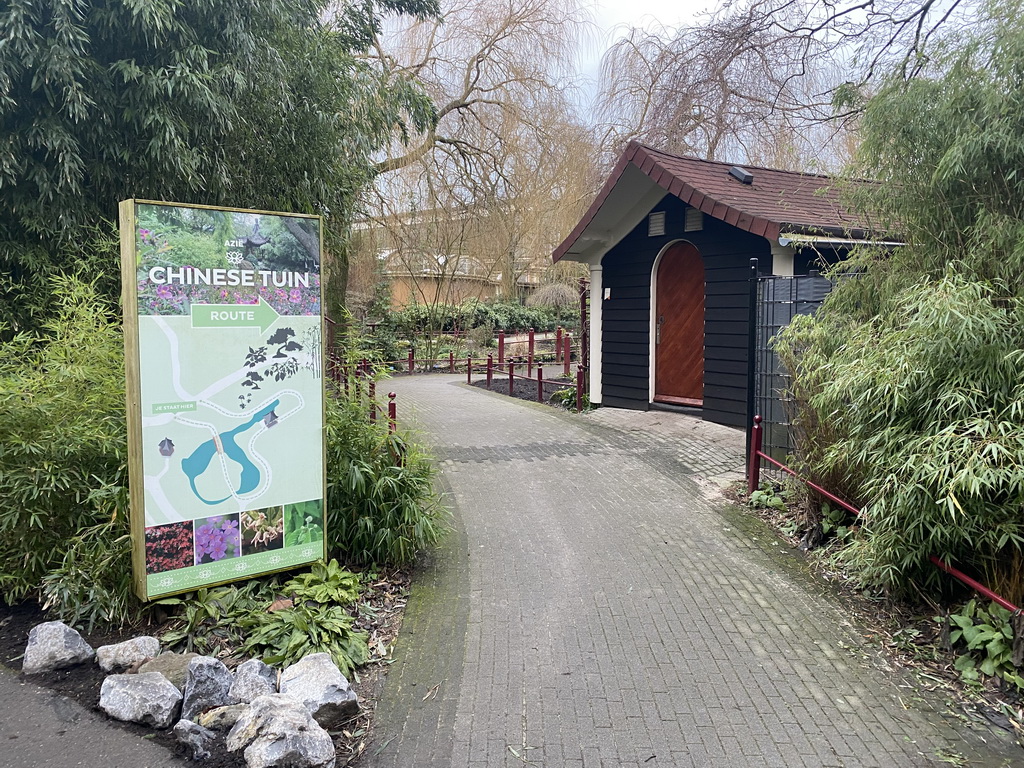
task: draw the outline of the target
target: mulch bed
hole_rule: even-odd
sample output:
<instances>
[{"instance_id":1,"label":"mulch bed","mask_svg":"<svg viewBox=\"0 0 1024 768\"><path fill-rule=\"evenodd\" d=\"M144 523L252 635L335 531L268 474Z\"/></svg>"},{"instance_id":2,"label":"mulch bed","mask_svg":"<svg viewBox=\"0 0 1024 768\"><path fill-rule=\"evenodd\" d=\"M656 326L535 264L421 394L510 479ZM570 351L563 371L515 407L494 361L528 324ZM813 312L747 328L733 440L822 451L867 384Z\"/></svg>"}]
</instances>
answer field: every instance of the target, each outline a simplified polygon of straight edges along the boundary
<instances>
[{"instance_id":1,"label":"mulch bed","mask_svg":"<svg viewBox=\"0 0 1024 768\"><path fill-rule=\"evenodd\" d=\"M400 628L411 578L410 569L381 575L361 598L364 609L360 611L356 626L369 633L372 661L359 671L359 678L351 683L360 700L361 712L338 731L330 732L335 744L338 768L353 764L368 748L375 705L381 693L390 659L390 651ZM185 757L185 751L177 743L170 730L157 730L108 718L98 707L100 688L106 675L96 664L85 664L78 667L25 677L31 682L51 689L105 718L110 723L130 733L162 745L171 752ZM30 629L36 625L56 618L46 615L34 600L14 605L0 604L0 664L19 672ZM158 637L170 628L170 620L159 623L118 630L107 629L80 633L93 648L147 634ZM245 768L242 752L228 752L221 742L211 745L211 757L196 764L205 768ZM225 659L229 667L240 661Z\"/></svg>"},{"instance_id":2,"label":"mulch bed","mask_svg":"<svg viewBox=\"0 0 1024 768\"><path fill-rule=\"evenodd\" d=\"M534 402L538 402L538 386L536 380L531 380L516 378L512 394L515 398ZM492 380L492 386L488 388L486 378L481 377L477 380L475 375L472 386L506 395L509 395L509 385L507 373L502 376L496 373ZM563 384L544 383L544 398L543 402L554 407L563 408L562 404L550 401L552 394L573 384L567 379ZM575 399L573 398L570 408L575 410Z\"/></svg>"}]
</instances>

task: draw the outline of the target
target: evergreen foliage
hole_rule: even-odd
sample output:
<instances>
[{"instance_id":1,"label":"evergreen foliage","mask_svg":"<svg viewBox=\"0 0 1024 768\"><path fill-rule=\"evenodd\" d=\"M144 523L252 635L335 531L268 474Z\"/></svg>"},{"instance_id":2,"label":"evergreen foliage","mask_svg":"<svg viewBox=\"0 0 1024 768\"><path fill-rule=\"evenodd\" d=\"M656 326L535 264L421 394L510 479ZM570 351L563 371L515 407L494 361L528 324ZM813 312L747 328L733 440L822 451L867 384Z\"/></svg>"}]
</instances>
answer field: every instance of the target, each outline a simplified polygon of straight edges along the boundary
<instances>
[{"instance_id":1,"label":"evergreen foliage","mask_svg":"<svg viewBox=\"0 0 1024 768\"><path fill-rule=\"evenodd\" d=\"M924 585L935 591L949 583L927 560L935 554L978 574L1012 600L1024 599L1024 334L1024 176L1024 7L1015 2L991 5L977 27L936 50L926 77L905 81L897 72L866 105L858 176L880 179L880 185L861 190L859 202L874 215L881 231L898 232L907 245L885 253L864 249L840 268L857 274L841 280L814 318L800 318L776 342L785 364L793 373L801 458L810 475L867 507L861 532L841 556L864 583L903 593Z\"/></svg>"},{"instance_id":2,"label":"evergreen foliage","mask_svg":"<svg viewBox=\"0 0 1024 768\"><path fill-rule=\"evenodd\" d=\"M338 18L331 22L327 0L11 0L0 12L0 272L9 298L0 309L0 334L35 329L57 305L49 291L48 276L80 268L72 253L90 229L116 223L118 200L134 198L325 214L336 282L345 275L341 236L355 196L371 176L371 156L398 134L431 126L435 115L431 103L414 81L382 75L361 57L384 14L411 13L421 17L438 13L436 0L389 0L341 4ZM118 273L115 249L89 264L92 275ZM106 300L116 302L117 291L104 284Z\"/></svg>"}]
</instances>

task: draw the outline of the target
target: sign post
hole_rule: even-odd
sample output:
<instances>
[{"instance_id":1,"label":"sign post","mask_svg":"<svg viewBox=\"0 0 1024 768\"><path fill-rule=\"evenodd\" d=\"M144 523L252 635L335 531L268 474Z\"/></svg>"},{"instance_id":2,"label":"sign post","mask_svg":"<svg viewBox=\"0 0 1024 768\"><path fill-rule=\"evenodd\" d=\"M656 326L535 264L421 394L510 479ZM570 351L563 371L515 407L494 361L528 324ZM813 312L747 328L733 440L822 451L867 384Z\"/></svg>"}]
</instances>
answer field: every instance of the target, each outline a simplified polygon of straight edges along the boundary
<instances>
[{"instance_id":1,"label":"sign post","mask_svg":"<svg viewBox=\"0 0 1024 768\"><path fill-rule=\"evenodd\" d=\"M127 406L134 586L138 595L146 600L308 564L325 557L325 500L323 339L320 279L322 222L319 217L130 200L120 204L123 303L125 323Z\"/></svg>"}]
</instances>

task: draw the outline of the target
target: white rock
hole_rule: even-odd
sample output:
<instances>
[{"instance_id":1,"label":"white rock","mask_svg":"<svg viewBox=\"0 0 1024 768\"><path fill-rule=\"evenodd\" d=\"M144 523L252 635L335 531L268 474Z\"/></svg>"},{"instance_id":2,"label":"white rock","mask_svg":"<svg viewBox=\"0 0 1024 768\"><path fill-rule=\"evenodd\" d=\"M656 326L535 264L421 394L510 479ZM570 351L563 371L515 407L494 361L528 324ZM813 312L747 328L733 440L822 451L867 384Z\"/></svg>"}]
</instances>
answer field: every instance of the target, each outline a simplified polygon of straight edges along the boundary
<instances>
[{"instance_id":1,"label":"white rock","mask_svg":"<svg viewBox=\"0 0 1024 768\"><path fill-rule=\"evenodd\" d=\"M229 697L233 702L248 703L261 696L277 693L277 672L259 659L251 659L238 666L234 672L234 681L229 691Z\"/></svg>"},{"instance_id":2,"label":"white rock","mask_svg":"<svg viewBox=\"0 0 1024 768\"><path fill-rule=\"evenodd\" d=\"M132 675L124 674L110 675L102 682L99 705L102 710L115 719L149 725L158 728L168 728L178 719L182 697L182 693L160 673L151 672Z\"/></svg>"},{"instance_id":3,"label":"white rock","mask_svg":"<svg viewBox=\"0 0 1024 768\"><path fill-rule=\"evenodd\" d=\"M150 636L141 636L120 643L102 646L96 650L96 659L101 669L106 672L123 671L138 663L157 656L160 650L158 638Z\"/></svg>"},{"instance_id":4,"label":"white rock","mask_svg":"<svg viewBox=\"0 0 1024 768\"><path fill-rule=\"evenodd\" d=\"M279 691L302 702L321 726L332 729L359 711L358 698L347 680L326 652L307 656L283 671Z\"/></svg>"},{"instance_id":5,"label":"white rock","mask_svg":"<svg viewBox=\"0 0 1024 768\"><path fill-rule=\"evenodd\" d=\"M226 740L228 751L243 749L248 768L333 768L335 764L335 748L330 736L312 717L308 709L295 699L279 694L256 698L228 734Z\"/></svg>"},{"instance_id":6,"label":"white rock","mask_svg":"<svg viewBox=\"0 0 1024 768\"><path fill-rule=\"evenodd\" d=\"M94 659L95 652L76 630L59 621L53 621L40 624L31 629L24 657L22 671L26 674L34 674L74 666Z\"/></svg>"}]
</instances>

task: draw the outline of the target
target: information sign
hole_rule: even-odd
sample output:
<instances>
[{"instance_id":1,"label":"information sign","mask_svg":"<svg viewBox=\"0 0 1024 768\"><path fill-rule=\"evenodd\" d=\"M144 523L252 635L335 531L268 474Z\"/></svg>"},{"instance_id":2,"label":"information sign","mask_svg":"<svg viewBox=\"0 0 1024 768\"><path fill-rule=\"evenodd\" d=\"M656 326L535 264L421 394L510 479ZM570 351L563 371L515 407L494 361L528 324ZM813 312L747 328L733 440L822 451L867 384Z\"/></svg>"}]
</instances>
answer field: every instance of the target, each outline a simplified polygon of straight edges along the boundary
<instances>
[{"instance_id":1,"label":"information sign","mask_svg":"<svg viewBox=\"0 0 1024 768\"><path fill-rule=\"evenodd\" d=\"M324 395L320 273L322 221L318 217L129 200L120 205L134 579L138 596L149 599L308 564L325 556Z\"/></svg>"}]
</instances>

